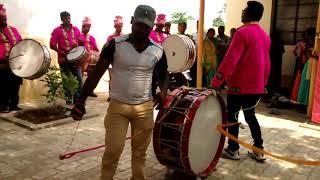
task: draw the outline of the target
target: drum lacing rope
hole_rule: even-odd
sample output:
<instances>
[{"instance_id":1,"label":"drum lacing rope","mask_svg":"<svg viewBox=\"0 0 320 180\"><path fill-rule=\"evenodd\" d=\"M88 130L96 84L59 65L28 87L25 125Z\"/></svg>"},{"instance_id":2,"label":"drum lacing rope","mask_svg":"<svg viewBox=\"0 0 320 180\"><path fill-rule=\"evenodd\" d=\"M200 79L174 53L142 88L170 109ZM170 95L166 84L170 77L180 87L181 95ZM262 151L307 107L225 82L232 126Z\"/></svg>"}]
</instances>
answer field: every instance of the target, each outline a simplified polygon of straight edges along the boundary
<instances>
[{"instance_id":1,"label":"drum lacing rope","mask_svg":"<svg viewBox=\"0 0 320 180\"><path fill-rule=\"evenodd\" d=\"M272 153L256 147L242 140L235 137L227 132L227 131L223 129L226 128L237 125L242 126L242 124L238 122L237 123L231 123L219 125L216 127L219 132L230 139L245 147L246 148L258 153L260 153L271 156L271 157L285 161L296 164L312 166L320 166L320 161L309 161L294 159L287 157L276 155ZM261 99L260 97L259 99L255 105L251 107L242 109L242 111L250 110L251 109L256 108L259 103ZM239 111L235 113L235 119L238 121L238 114L241 112Z\"/></svg>"},{"instance_id":2,"label":"drum lacing rope","mask_svg":"<svg viewBox=\"0 0 320 180\"><path fill-rule=\"evenodd\" d=\"M225 128L238 125L241 123L229 123L231 124L227 124L219 125L216 127L219 132L223 135L234 141L248 149L255 151L253 152L261 153L265 154L277 159L292 163L297 164L309 166L320 166L320 161L308 161L304 160L294 159L287 157L276 155L272 153L256 147L242 140L237 138L234 136L230 134L225 130L223 129Z\"/></svg>"}]
</instances>

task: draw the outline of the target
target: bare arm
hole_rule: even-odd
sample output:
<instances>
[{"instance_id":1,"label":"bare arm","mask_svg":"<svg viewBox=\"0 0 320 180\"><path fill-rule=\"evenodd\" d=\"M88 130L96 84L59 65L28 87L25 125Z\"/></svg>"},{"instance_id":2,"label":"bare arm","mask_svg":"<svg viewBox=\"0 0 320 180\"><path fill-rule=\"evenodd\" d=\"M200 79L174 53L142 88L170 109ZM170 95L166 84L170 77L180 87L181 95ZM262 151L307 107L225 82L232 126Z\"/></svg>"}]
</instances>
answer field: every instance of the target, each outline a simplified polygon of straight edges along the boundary
<instances>
[{"instance_id":1,"label":"bare arm","mask_svg":"<svg viewBox=\"0 0 320 180\"><path fill-rule=\"evenodd\" d=\"M154 75L155 77L153 79L153 86L152 84L153 90L153 94L156 101L159 101L160 99L157 99L156 95L156 91L154 88L158 88L156 87L159 86L161 92L159 93L162 103L163 103L167 94L168 87L169 75L167 70L168 66L167 63L167 59L165 53L164 53L162 57L156 65L154 71Z\"/></svg>"},{"instance_id":2,"label":"bare arm","mask_svg":"<svg viewBox=\"0 0 320 180\"><path fill-rule=\"evenodd\" d=\"M84 104L88 96L94 89L97 85L99 81L105 72L107 70L113 59L113 55L115 50L115 43L114 39L110 41L103 47L103 48L98 61L92 73L89 73L89 75L83 86L83 91L81 96L79 102L80 103Z\"/></svg>"}]
</instances>

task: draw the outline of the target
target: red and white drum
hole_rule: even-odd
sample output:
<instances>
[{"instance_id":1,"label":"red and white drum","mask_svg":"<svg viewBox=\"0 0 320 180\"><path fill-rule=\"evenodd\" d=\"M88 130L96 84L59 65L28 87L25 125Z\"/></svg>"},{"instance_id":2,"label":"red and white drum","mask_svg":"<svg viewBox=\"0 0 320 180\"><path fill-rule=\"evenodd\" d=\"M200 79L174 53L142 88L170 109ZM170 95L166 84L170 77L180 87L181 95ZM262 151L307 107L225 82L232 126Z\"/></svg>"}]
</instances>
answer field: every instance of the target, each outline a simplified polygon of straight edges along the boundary
<instances>
[{"instance_id":1,"label":"red and white drum","mask_svg":"<svg viewBox=\"0 0 320 180\"><path fill-rule=\"evenodd\" d=\"M166 54L168 66L168 71L174 73L183 72L191 68L195 61L196 55L196 51L195 46L193 42L188 36L182 35L172 35L167 37L164 41L162 45Z\"/></svg>"},{"instance_id":2,"label":"red and white drum","mask_svg":"<svg viewBox=\"0 0 320 180\"><path fill-rule=\"evenodd\" d=\"M205 177L211 174L221 155L224 145L225 137L218 132L217 125L226 123L226 110L224 102L222 98L219 94L215 94L212 90L203 89L205 90L189 89L179 88L172 92L167 97L163 109L158 113L153 134L153 144L155 153L157 158L160 163L170 168L200 177Z\"/></svg>"},{"instance_id":3,"label":"red and white drum","mask_svg":"<svg viewBox=\"0 0 320 180\"><path fill-rule=\"evenodd\" d=\"M88 61L90 57L90 53L86 50L84 46L77 46L68 52L67 57L68 62L75 66L81 66L88 62Z\"/></svg>"},{"instance_id":4,"label":"red and white drum","mask_svg":"<svg viewBox=\"0 0 320 180\"><path fill-rule=\"evenodd\" d=\"M14 45L10 52L9 57L9 64L12 71L16 76L32 80L35 79L39 78L47 72L50 66L51 60L50 54L48 49L47 48L47 47L32 39L25 39L15 44L17 45Z\"/></svg>"}]
</instances>

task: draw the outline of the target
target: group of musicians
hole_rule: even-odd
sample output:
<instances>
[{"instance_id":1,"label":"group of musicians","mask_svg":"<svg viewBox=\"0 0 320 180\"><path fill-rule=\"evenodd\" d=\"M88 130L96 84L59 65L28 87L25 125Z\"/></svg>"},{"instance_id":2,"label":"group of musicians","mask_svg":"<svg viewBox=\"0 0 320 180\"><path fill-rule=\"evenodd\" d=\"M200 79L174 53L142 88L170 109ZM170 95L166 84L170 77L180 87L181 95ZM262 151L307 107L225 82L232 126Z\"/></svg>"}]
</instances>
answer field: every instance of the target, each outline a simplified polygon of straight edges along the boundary
<instances>
[{"instance_id":1,"label":"group of musicians","mask_svg":"<svg viewBox=\"0 0 320 180\"><path fill-rule=\"evenodd\" d=\"M74 98L75 103L71 112L72 117L76 120L81 120L85 112L85 103L88 96L92 95L94 89L107 69L112 65L111 98L104 122L106 132L105 139L106 147L102 160L101 178L105 180L111 180L115 174L119 159L124 147L128 126L131 125L131 136L134 137L131 142L132 150L132 179L137 180L145 179L144 172L146 157L146 152L151 140L153 125L153 110L155 106L161 108L167 94L169 74L166 55L160 43L169 33L162 32L162 28L168 25L163 14L156 15L155 9L147 5L138 5L131 19L131 34L122 35L122 18L117 16L115 22L116 32L108 38L108 42L102 48L99 59L94 69L90 72L82 88L80 87ZM249 125L254 141L254 146L263 149L263 142L260 127L255 115L255 106L264 90L269 75L270 67L269 58L270 40L268 36L259 24L263 14L264 8L262 4L256 1L248 1L247 6L242 12L242 21L244 25L237 30L227 53L212 82L212 87L218 88L227 80L228 92L228 102L227 107L229 115L228 122L237 122L238 111L243 108L245 119ZM94 53L99 52L94 38L88 34L92 23L88 17L84 18L81 31L71 24L71 16L67 11L60 14L62 24L51 33L50 47L58 53L58 61L63 73L72 73L81 83L82 77L82 67L71 66L66 59L67 53L73 48L80 45L85 46L89 52ZM19 78L13 75L8 66L8 57L10 49L22 38L14 27L7 26L5 8L0 4L0 26L1 30L0 53L0 83L11 82L5 87L1 86L1 107L9 111L17 108L17 102L14 100L18 95L16 90ZM239 144L229 139L229 145L223 152L223 157L239 161ZM260 163L266 159L262 153L253 151L248 154ZM238 137L239 131L239 126L234 126L228 130L233 136ZM151 87L159 87L160 92L156 93ZM65 96L70 96L67 91ZM154 24L156 27L153 32Z\"/></svg>"}]
</instances>

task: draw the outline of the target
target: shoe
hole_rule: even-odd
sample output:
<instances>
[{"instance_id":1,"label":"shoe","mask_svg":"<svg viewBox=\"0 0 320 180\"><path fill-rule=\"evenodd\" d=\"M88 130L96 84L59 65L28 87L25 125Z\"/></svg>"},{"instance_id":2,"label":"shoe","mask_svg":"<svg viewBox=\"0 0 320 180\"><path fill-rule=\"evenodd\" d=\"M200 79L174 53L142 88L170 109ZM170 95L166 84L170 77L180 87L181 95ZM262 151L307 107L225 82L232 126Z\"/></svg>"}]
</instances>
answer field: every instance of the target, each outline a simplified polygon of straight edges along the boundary
<instances>
[{"instance_id":1,"label":"shoe","mask_svg":"<svg viewBox=\"0 0 320 180\"><path fill-rule=\"evenodd\" d=\"M93 92L88 95L91 97L98 97L97 94L96 94Z\"/></svg>"},{"instance_id":2,"label":"shoe","mask_svg":"<svg viewBox=\"0 0 320 180\"><path fill-rule=\"evenodd\" d=\"M240 150L232 151L228 148L225 148L222 153L221 157L230 159L235 160L240 160L239 151Z\"/></svg>"},{"instance_id":3,"label":"shoe","mask_svg":"<svg viewBox=\"0 0 320 180\"><path fill-rule=\"evenodd\" d=\"M0 113L9 113L10 112L10 108L8 107L3 107L0 109Z\"/></svg>"},{"instance_id":4,"label":"shoe","mask_svg":"<svg viewBox=\"0 0 320 180\"><path fill-rule=\"evenodd\" d=\"M17 106L12 106L14 107L10 107L9 110L12 111L16 111L23 110Z\"/></svg>"},{"instance_id":5,"label":"shoe","mask_svg":"<svg viewBox=\"0 0 320 180\"><path fill-rule=\"evenodd\" d=\"M267 159L265 157L264 154L260 153L257 153L253 151L248 151L248 156L249 156L257 161L262 163L263 162Z\"/></svg>"}]
</instances>

